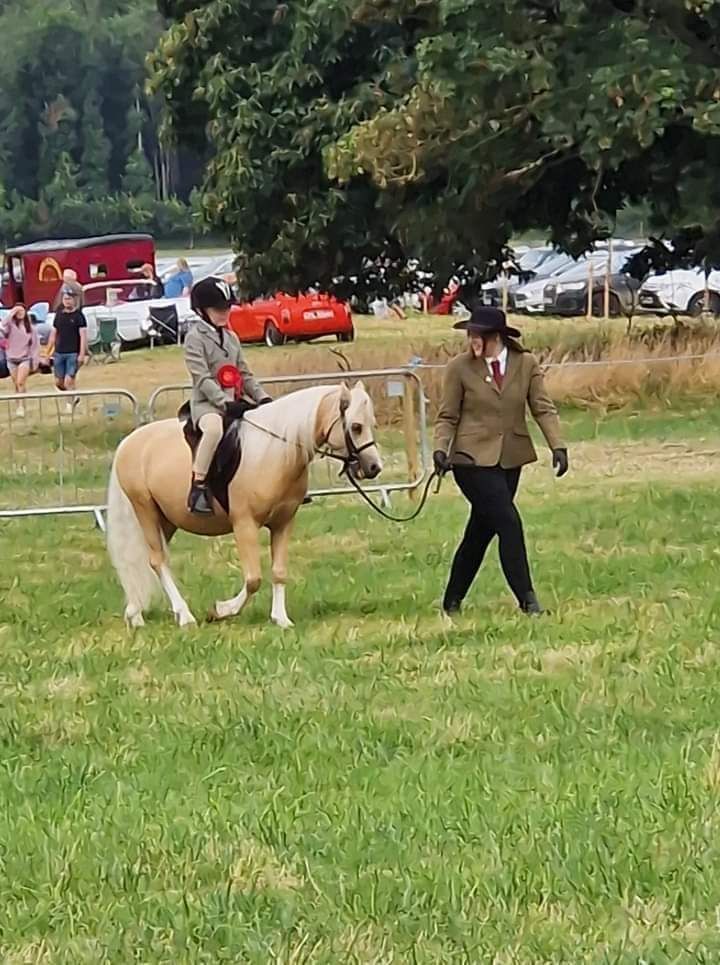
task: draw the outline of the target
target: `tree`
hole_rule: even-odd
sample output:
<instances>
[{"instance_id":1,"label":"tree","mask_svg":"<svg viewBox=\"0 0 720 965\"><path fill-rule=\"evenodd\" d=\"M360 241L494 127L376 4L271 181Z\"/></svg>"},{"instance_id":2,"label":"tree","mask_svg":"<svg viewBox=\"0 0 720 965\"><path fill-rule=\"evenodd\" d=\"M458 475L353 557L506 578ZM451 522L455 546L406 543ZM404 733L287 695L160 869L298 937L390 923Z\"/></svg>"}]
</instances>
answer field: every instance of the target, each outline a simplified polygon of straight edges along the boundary
<instances>
[{"instance_id":1,"label":"tree","mask_svg":"<svg viewBox=\"0 0 720 965\"><path fill-rule=\"evenodd\" d=\"M396 289L411 256L433 270L440 283L460 266L477 281L503 257L514 232L538 228L564 249L578 254L613 231L616 217L629 204L645 203L653 231L674 241L673 260L720 262L720 187L714 174L720 155L719 0L682 3L671 0L448 0L216 0L161 0L161 11L173 21L151 58L151 89L163 98L171 131L179 141L203 151L206 137L214 153L204 181L204 207L211 224L228 232L242 254L241 277L249 291L332 283L337 276L359 276L371 288Z\"/></svg>"},{"instance_id":2,"label":"tree","mask_svg":"<svg viewBox=\"0 0 720 965\"><path fill-rule=\"evenodd\" d=\"M62 152L58 158L55 172L52 179L43 191L43 199L50 209L59 208L67 199L78 199L80 195L78 169L67 152Z\"/></svg>"},{"instance_id":3,"label":"tree","mask_svg":"<svg viewBox=\"0 0 720 965\"><path fill-rule=\"evenodd\" d=\"M70 102L60 93L42 112L38 128L40 136L39 175L40 185L48 185L54 180L62 158L68 164L73 155L77 144L76 127L77 113Z\"/></svg>"},{"instance_id":4,"label":"tree","mask_svg":"<svg viewBox=\"0 0 720 965\"><path fill-rule=\"evenodd\" d=\"M82 184L87 194L92 198L102 197L109 192L109 164L111 152L111 145L105 134L97 87L93 85L88 90L83 103L81 136L82 144L81 167Z\"/></svg>"},{"instance_id":5,"label":"tree","mask_svg":"<svg viewBox=\"0 0 720 965\"><path fill-rule=\"evenodd\" d=\"M122 188L124 192L136 199L145 201L154 199L154 186L151 167L141 148L137 148L129 157L122 183Z\"/></svg>"}]
</instances>

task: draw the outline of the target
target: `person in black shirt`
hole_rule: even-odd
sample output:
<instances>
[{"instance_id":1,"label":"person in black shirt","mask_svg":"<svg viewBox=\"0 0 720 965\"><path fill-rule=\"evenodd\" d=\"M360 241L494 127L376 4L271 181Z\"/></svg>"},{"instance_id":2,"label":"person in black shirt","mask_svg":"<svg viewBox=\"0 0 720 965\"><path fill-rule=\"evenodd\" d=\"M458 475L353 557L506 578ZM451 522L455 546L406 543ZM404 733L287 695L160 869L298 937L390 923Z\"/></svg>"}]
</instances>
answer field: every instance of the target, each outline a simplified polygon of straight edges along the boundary
<instances>
[{"instance_id":1,"label":"person in black shirt","mask_svg":"<svg viewBox=\"0 0 720 965\"><path fill-rule=\"evenodd\" d=\"M71 391L76 388L76 378L79 367L84 364L87 354L87 323L83 312L78 308L76 296L71 288L64 288L62 299L62 306L56 311L48 346L48 354L53 356L54 375L57 388L62 391ZM77 401L77 396L72 406L69 402L67 407L70 412Z\"/></svg>"}]
</instances>

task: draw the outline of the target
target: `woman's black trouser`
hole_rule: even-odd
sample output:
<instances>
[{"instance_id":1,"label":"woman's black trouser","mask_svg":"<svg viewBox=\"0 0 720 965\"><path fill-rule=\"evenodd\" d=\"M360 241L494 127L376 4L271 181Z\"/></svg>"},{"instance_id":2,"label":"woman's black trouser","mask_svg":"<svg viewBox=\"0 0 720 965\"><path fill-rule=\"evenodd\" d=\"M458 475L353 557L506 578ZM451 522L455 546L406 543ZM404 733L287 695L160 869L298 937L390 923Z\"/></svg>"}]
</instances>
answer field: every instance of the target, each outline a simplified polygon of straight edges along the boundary
<instances>
[{"instance_id":1,"label":"woman's black trouser","mask_svg":"<svg viewBox=\"0 0 720 965\"><path fill-rule=\"evenodd\" d=\"M461 604L474 580L489 545L495 535L499 536L499 552L502 568L508 583L518 601L523 601L533 589L530 573L521 519L514 501L520 478L520 468L504 469L499 466L487 467L454 467L453 472L457 485L471 505L471 514L462 540L455 554L444 599L445 609Z\"/></svg>"}]
</instances>

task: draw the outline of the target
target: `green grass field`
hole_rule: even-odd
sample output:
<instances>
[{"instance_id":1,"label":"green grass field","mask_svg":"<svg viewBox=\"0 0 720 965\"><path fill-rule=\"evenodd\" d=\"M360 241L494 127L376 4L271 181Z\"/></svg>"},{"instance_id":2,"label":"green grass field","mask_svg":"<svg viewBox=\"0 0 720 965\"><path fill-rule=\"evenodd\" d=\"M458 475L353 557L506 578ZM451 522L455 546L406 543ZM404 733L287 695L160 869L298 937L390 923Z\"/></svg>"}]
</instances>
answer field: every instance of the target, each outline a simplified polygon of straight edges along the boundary
<instances>
[{"instance_id":1,"label":"green grass field","mask_svg":"<svg viewBox=\"0 0 720 965\"><path fill-rule=\"evenodd\" d=\"M299 512L288 603L297 629L283 633L268 625L268 586L238 621L180 632L162 606L134 636L121 625L122 600L98 533L87 519L2 521L0 719L0 961L10 963L578 963L713 963L720 960L720 739L718 409L687 402L666 410L566 414L573 470L562 482L551 479L547 455L524 475L520 498L540 596L553 613L533 622L516 613L492 550L462 618L447 626L437 612L449 558L464 523L465 507L449 479L417 523L393 528L352 500L317 502ZM235 590L240 579L231 542L180 537L173 546L174 572L196 615Z\"/></svg>"}]
</instances>

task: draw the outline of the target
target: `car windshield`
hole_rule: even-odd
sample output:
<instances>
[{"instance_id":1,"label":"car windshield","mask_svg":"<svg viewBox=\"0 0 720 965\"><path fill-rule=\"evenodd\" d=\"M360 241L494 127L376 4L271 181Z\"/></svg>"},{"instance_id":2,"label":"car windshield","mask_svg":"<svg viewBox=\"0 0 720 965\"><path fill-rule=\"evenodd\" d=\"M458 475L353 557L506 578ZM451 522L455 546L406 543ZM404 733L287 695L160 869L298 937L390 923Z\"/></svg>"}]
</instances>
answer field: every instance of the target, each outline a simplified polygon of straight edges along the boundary
<instances>
[{"instance_id":1,"label":"car windshield","mask_svg":"<svg viewBox=\"0 0 720 965\"><path fill-rule=\"evenodd\" d=\"M573 259L568 255L564 253L556 253L545 261L540 267L537 273L538 278L546 278L562 272L574 264Z\"/></svg>"},{"instance_id":2,"label":"car windshield","mask_svg":"<svg viewBox=\"0 0 720 965\"><path fill-rule=\"evenodd\" d=\"M541 247L528 250L518 259L518 266L522 272L531 271L535 270L553 254L553 250L545 247Z\"/></svg>"},{"instance_id":3,"label":"car windshield","mask_svg":"<svg viewBox=\"0 0 720 965\"><path fill-rule=\"evenodd\" d=\"M595 252L560 274L558 281L562 282L580 280L585 280L588 275L588 262L592 262L593 271L596 276L600 274L604 275L606 271L608 256L605 251ZM611 273L618 273L623 269L637 249L632 249L612 254Z\"/></svg>"}]
</instances>

